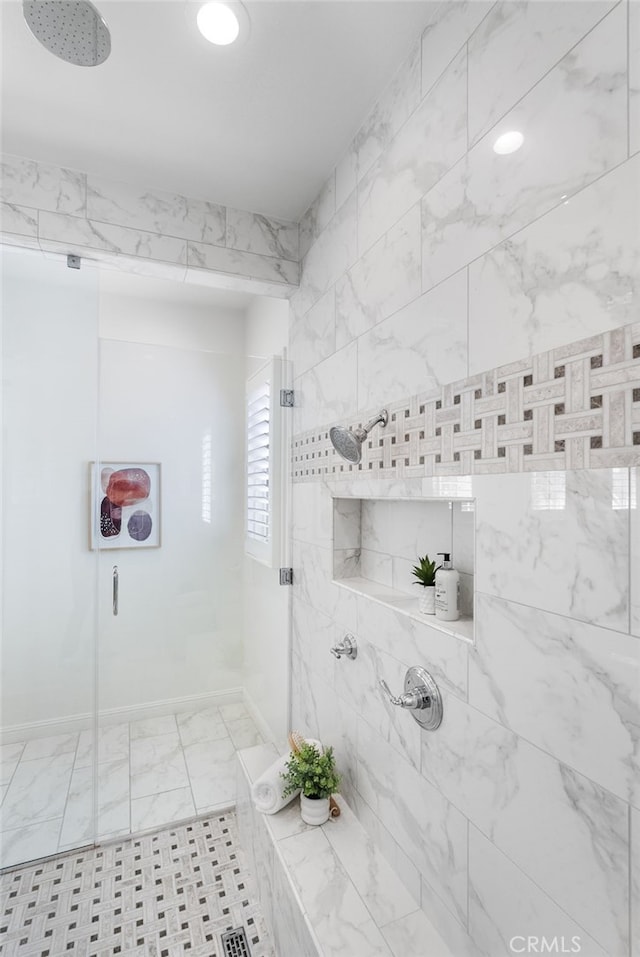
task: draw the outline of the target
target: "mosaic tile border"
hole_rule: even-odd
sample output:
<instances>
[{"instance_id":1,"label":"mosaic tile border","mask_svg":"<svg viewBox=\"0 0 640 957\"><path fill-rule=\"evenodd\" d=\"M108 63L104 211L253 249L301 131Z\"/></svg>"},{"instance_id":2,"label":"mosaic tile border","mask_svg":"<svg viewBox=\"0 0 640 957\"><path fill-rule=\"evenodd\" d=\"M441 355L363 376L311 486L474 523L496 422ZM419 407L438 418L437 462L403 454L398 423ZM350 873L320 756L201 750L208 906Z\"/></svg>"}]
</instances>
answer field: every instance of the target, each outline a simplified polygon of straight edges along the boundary
<instances>
[{"instance_id":1,"label":"mosaic tile border","mask_svg":"<svg viewBox=\"0 0 640 957\"><path fill-rule=\"evenodd\" d=\"M292 476L294 481L314 480L330 475L362 473L379 478L407 478L444 475L483 474L632 466L640 463L640 322L563 346L459 381L430 392L388 405L389 423L385 430L375 429L363 450L362 462L357 467L343 462L330 445L328 425L294 436L292 443ZM329 423L357 427L379 410L371 409L359 419Z\"/></svg>"}]
</instances>

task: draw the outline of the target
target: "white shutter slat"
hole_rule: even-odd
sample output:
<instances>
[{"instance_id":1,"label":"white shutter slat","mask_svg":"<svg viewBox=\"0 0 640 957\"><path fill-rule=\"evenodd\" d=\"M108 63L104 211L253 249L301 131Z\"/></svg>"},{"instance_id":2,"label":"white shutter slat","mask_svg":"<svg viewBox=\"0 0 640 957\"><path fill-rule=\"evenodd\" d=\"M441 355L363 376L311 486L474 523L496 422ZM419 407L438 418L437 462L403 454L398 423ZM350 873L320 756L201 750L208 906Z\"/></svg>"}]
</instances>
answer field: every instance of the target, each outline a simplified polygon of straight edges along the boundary
<instances>
[{"instance_id":1,"label":"white shutter slat","mask_svg":"<svg viewBox=\"0 0 640 957\"><path fill-rule=\"evenodd\" d=\"M246 448L247 456L247 474L246 483L247 505L247 519L246 530L248 536L264 543L269 541L271 530L270 463L271 395L269 381L261 384L247 396Z\"/></svg>"}]
</instances>

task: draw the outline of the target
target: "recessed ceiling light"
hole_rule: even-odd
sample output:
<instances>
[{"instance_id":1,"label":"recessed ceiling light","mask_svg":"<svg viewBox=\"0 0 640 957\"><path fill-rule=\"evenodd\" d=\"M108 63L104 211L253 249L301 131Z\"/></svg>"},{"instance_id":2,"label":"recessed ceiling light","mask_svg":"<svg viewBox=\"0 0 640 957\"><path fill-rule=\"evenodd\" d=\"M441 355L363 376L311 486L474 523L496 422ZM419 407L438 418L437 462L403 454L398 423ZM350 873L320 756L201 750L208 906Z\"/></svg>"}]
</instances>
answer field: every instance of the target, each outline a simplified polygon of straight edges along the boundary
<instances>
[{"instance_id":1,"label":"recessed ceiling light","mask_svg":"<svg viewBox=\"0 0 640 957\"><path fill-rule=\"evenodd\" d=\"M493 145L493 149L497 154L504 155L512 153L516 151L522 146L524 139L523 133L517 131L510 131L503 134L497 138Z\"/></svg>"},{"instance_id":2,"label":"recessed ceiling light","mask_svg":"<svg viewBox=\"0 0 640 957\"><path fill-rule=\"evenodd\" d=\"M209 42L223 46L231 44L237 39L240 32L240 23L238 17L230 5L220 2L208 2L201 6L197 15L197 25L201 33Z\"/></svg>"}]
</instances>

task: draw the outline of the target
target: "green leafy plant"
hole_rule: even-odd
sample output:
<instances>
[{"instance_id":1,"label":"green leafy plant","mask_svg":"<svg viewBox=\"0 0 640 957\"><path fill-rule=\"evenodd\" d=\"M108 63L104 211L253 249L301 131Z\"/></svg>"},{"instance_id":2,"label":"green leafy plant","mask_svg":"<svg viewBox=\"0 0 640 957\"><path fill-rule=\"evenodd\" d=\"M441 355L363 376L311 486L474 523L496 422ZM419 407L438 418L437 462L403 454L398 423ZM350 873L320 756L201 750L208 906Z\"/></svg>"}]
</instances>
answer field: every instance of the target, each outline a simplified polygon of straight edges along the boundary
<instances>
[{"instance_id":1,"label":"green leafy plant","mask_svg":"<svg viewBox=\"0 0 640 957\"><path fill-rule=\"evenodd\" d=\"M413 567L413 575L418 580L413 583L425 587L435 585L435 573L443 566L437 565L435 561L430 561L428 554L423 557L418 557L419 564Z\"/></svg>"},{"instance_id":2,"label":"green leafy plant","mask_svg":"<svg viewBox=\"0 0 640 957\"><path fill-rule=\"evenodd\" d=\"M298 752L292 752L290 759L286 764L287 771L281 774L286 783L283 793L285 797L300 789L307 798L324 798L329 797L338 789L340 782L340 777L336 770L333 749L328 746L321 755L315 745L305 743L300 747Z\"/></svg>"}]
</instances>

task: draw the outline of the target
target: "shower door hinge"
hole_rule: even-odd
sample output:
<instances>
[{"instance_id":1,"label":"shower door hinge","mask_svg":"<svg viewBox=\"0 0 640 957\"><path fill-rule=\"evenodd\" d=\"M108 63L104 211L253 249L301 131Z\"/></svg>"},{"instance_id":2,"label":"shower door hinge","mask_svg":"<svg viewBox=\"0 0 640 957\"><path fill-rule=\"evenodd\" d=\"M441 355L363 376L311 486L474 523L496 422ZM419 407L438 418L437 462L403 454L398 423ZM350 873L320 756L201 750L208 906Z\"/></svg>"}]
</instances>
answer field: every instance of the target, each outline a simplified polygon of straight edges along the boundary
<instances>
[{"instance_id":1,"label":"shower door hinge","mask_svg":"<svg viewBox=\"0 0 640 957\"><path fill-rule=\"evenodd\" d=\"M293 570L291 567L287 568L283 567L279 569L279 585L293 585Z\"/></svg>"},{"instance_id":2,"label":"shower door hinge","mask_svg":"<svg viewBox=\"0 0 640 957\"><path fill-rule=\"evenodd\" d=\"M294 390L290 389L280 389L280 407L294 407Z\"/></svg>"},{"instance_id":3,"label":"shower door hinge","mask_svg":"<svg viewBox=\"0 0 640 957\"><path fill-rule=\"evenodd\" d=\"M81 257L77 255L71 254L67 254L67 264L68 268L80 270L81 266Z\"/></svg>"}]
</instances>

